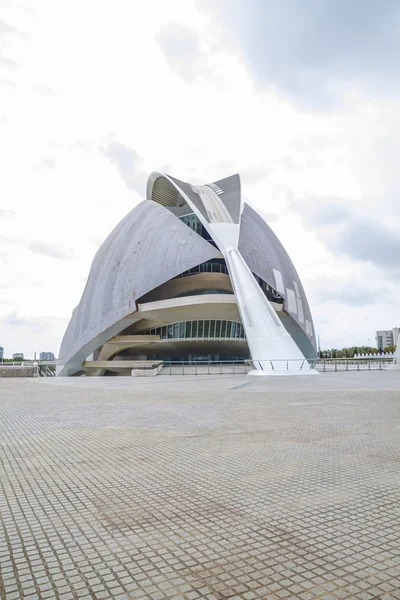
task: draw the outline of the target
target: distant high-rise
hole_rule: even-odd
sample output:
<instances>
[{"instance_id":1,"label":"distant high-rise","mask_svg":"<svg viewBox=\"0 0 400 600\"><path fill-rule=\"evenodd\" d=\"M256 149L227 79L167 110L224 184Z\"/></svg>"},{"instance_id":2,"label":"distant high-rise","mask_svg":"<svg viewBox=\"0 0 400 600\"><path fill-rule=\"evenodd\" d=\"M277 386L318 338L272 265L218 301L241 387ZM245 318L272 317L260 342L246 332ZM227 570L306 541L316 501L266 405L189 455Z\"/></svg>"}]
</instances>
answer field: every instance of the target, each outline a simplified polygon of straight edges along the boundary
<instances>
[{"instance_id":1,"label":"distant high-rise","mask_svg":"<svg viewBox=\"0 0 400 600\"><path fill-rule=\"evenodd\" d=\"M14 353L12 356L12 357L14 360L21 359L23 360L24 358L24 354L22 353Z\"/></svg>"},{"instance_id":2,"label":"distant high-rise","mask_svg":"<svg viewBox=\"0 0 400 600\"><path fill-rule=\"evenodd\" d=\"M381 331L376 331L376 344L378 348L382 350L386 347L391 346L395 344L394 337L394 330L379 330ZM397 343L397 338L396 341Z\"/></svg>"},{"instance_id":3,"label":"distant high-rise","mask_svg":"<svg viewBox=\"0 0 400 600\"><path fill-rule=\"evenodd\" d=\"M53 361L55 360L55 356L54 353L50 352L41 352L40 355L40 360L43 361Z\"/></svg>"},{"instance_id":4,"label":"distant high-rise","mask_svg":"<svg viewBox=\"0 0 400 600\"><path fill-rule=\"evenodd\" d=\"M4 350L3 347L0 346L0 361L3 361L4 354Z\"/></svg>"}]
</instances>

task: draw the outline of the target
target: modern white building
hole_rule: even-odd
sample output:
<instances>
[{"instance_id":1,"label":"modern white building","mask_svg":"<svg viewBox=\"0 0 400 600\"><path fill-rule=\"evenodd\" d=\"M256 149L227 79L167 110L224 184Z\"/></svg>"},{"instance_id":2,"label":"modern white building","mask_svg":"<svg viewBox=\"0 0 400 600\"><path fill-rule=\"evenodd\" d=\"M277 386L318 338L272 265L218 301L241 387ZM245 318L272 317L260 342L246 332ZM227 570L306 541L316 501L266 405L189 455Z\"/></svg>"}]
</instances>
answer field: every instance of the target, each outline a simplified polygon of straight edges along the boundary
<instances>
[{"instance_id":1,"label":"modern white building","mask_svg":"<svg viewBox=\"0 0 400 600\"><path fill-rule=\"evenodd\" d=\"M390 330L384 330L376 331L375 340L376 338L376 344L378 348L383 350L386 347L397 344L398 332L398 328ZM396 334L396 342L395 339L395 332Z\"/></svg>"},{"instance_id":2,"label":"modern white building","mask_svg":"<svg viewBox=\"0 0 400 600\"><path fill-rule=\"evenodd\" d=\"M57 370L57 375L102 374L125 374L133 361L203 361L252 359L253 374L310 373L308 361L316 358L316 342L311 312L298 274L283 246L260 214L241 199L240 177L236 175L205 185L192 185L157 171L150 176L147 186L147 198L133 209L108 236L95 256L80 303L75 309L61 344Z\"/></svg>"},{"instance_id":3,"label":"modern white building","mask_svg":"<svg viewBox=\"0 0 400 600\"><path fill-rule=\"evenodd\" d=\"M13 359L16 360L23 360L24 358L24 353L14 353L12 356Z\"/></svg>"}]
</instances>

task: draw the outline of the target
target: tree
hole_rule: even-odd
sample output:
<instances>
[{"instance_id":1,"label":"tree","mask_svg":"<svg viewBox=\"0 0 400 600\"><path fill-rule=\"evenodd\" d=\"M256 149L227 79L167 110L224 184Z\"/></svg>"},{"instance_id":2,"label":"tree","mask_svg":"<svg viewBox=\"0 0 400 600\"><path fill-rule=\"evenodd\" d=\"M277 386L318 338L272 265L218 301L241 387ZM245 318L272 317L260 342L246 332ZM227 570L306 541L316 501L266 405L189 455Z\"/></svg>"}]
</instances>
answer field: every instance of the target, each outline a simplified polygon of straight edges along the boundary
<instances>
[{"instance_id":1,"label":"tree","mask_svg":"<svg viewBox=\"0 0 400 600\"><path fill-rule=\"evenodd\" d=\"M391 353L395 352L396 348L396 346L392 345L390 345L384 348L384 352L388 352Z\"/></svg>"},{"instance_id":2,"label":"tree","mask_svg":"<svg viewBox=\"0 0 400 600\"><path fill-rule=\"evenodd\" d=\"M369 346L355 346L351 347L345 347L340 350L339 349L319 350L319 358L336 358L349 359L354 358L355 355L377 355L379 351L377 348ZM395 348L394 346L389 346L385 348L385 352L393 352Z\"/></svg>"}]
</instances>

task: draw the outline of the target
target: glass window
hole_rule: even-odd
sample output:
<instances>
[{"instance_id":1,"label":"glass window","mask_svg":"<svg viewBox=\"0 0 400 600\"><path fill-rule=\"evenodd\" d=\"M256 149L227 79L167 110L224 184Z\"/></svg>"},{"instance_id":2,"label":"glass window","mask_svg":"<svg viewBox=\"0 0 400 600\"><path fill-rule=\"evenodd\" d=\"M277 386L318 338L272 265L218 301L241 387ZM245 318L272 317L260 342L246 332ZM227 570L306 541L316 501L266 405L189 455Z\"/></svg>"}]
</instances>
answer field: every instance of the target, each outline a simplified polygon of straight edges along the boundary
<instances>
[{"instance_id":1,"label":"glass window","mask_svg":"<svg viewBox=\"0 0 400 600\"><path fill-rule=\"evenodd\" d=\"M215 337L219 338L220 336L221 338L221 321L219 320L217 321L216 322Z\"/></svg>"},{"instance_id":2,"label":"glass window","mask_svg":"<svg viewBox=\"0 0 400 600\"><path fill-rule=\"evenodd\" d=\"M197 321L192 321L173 323L160 327L149 329L139 333L142 335L159 335L162 339L207 338L246 338L245 331L241 323L223 320L201 320Z\"/></svg>"},{"instance_id":3,"label":"glass window","mask_svg":"<svg viewBox=\"0 0 400 600\"><path fill-rule=\"evenodd\" d=\"M221 337L224 338L227 336L227 323L226 321L222 321L221 324Z\"/></svg>"},{"instance_id":4,"label":"glass window","mask_svg":"<svg viewBox=\"0 0 400 600\"><path fill-rule=\"evenodd\" d=\"M206 338L210 337L209 336L210 325L210 321L206 320L205 322L204 320L204 331L203 336Z\"/></svg>"},{"instance_id":5,"label":"glass window","mask_svg":"<svg viewBox=\"0 0 400 600\"><path fill-rule=\"evenodd\" d=\"M159 335L162 339L207 338L246 338L245 331L241 323L223 320L201 320L197 321L192 321L173 323L160 327L149 329L139 333L142 335Z\"/></svg>"},{"instance_id":6,"label":"glass window","mask_svg":"<svg viewBox=\"0 0 400 600\"><path fill-rule=\"evenodd\" d=\"M198 336L199 338L203 338L203 321L201 320L199 321L198 322Z\"/></svg>"},{"instance_id":7,"label":"glass window","mask_svg":"<svg viewBox=\"0 0 400 600\"><path fill-rule=\"evenodd\" d=\"M216 321L212 320L210 322L210 332L209 336L210 338L214 338L215 336L215 322Z\"/></svg>"}]
</instances>

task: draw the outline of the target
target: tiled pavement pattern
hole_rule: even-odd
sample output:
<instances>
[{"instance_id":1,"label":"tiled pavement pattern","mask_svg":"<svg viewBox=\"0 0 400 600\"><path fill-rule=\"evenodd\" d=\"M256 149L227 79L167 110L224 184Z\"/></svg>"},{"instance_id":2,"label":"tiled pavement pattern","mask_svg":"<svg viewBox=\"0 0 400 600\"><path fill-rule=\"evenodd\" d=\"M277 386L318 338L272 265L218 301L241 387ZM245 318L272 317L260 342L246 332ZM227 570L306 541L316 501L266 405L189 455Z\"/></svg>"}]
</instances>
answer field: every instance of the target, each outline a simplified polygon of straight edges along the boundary
<instances>
[{"instance_id":1,"label":"tiled pavement pattern","mask_svg":"<svg viewBox=\"0 0 400 600\"><path fill-rule=\"evenodd\" d=\"M0 389L1 521L0 525L1 599L70 599L233 600L272 599L400 599L400 395L398 391L303 392L246 392L246 388L214 393L167 391L136 392L132 389L83 388L43 384L32 380L1 380Z\"/></svg>"}]
</instances>

